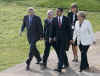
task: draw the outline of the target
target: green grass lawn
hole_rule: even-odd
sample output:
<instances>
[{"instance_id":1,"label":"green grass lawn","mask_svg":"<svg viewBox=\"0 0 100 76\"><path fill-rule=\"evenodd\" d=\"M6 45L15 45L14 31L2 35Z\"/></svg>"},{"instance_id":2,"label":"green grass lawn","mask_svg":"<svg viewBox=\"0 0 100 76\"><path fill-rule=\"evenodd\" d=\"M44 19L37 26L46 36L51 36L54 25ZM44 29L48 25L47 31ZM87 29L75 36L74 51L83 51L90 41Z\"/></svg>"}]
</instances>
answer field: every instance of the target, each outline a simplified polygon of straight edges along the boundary
<instances>
[{"instance_id":1,"label":"green grass lawn","mask_svg":"<svg viewBox=\"0 0 100 76\"><path fill-rule=\"evenodd\" d=\"M27 57L29 51L28 50L29 47L28 44L26 37L26 32L24 32L22 37L19 37L18 33L21 26L23 17L26 13L26 10L28 6L24 5L25 1L24 3L22 0L23 6L19 6L17 3L17 5L13 3L14 4L9 3L10 0L6 0L4 1L8 1L9 4L6 5L5 3L0 5L0 71L9 68L7 67L15 66L13 65L18 64L25 61ZM94 31L97 32L95 31L100 31L100 12L88 12L88 19L92 22ZM42 20L43 21L46 16L46 11L51 8L43 8L35 7L35 11L37 15L41 16ZM42 42L44 41L38 42L38 49L39 49L42 54L43 52L44 46L44 42ZM1 2L4 0L0 0ZM29 2L28 0L25 2ZM40 0L35 1L37 2ZM30 3L29 7L31 5ZM67 14L67 13L68 12L64 13ZM20 0L16 0L18 1ZM96 0L98 1L100 0Z\"/></svg>"},{"instance_id":2,"label":"green grass lawn","mask_svg":"<svg viewBox=\"0 0 100 76\"><path fill-rule=\"evenodd\" d=\"M82 10L95 11L100 11L100 0L0 0L0 3L5 4L5 5L12 4L12 3L17 5L20 6L28 6L41 7L50 7L48 8L54 7L52 8L56 7L69 8L69 5L70 7L71 3L76 2L80 8Z\"/></svg>"}]
</instances>

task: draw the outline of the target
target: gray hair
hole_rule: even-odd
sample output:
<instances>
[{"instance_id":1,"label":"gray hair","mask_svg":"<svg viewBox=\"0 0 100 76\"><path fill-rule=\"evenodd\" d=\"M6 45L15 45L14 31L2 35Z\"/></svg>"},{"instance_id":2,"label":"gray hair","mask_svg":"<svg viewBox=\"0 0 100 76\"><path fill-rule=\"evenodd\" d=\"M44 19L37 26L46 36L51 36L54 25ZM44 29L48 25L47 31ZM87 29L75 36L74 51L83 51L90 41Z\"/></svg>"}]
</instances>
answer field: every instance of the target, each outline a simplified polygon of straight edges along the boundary
<instances>
[{"instance_id":1,"label":"gray hair","mask_svg":"<svg viewBox=\"0 0 100 76\"><path fill-rule=\"evenodd\" d=\"M30 10L34 11L34 8L33 7L29 7L28 10L29 12Z\"/></svg>"},{"instance_id":2,"label":"gray hair","mask_svg":"<svg viewBox=\"0 0 100 76\"><path fill-rule=\"evenodd\" d=\"M86 12L84 11L80 11L76 14L79 15L85 19L86 17Z\"/></svg>"},{"instance_id":3,"label":"gray hair","mask_svg":"<svg viewBox=\"0 0 100 76\"><path fill-rule=\"evenodd\" d=\"M49 10L48 9L47 14L53 15L54 14L53 10Z\"/></svg>"}]
</instances>

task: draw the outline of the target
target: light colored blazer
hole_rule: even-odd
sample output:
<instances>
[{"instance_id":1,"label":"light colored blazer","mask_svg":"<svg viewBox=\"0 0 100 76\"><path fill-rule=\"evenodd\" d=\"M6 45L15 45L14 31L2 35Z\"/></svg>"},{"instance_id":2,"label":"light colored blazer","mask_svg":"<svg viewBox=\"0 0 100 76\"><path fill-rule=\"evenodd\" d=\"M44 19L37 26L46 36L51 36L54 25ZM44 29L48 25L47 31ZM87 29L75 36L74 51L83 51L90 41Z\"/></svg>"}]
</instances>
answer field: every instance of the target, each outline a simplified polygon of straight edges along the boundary
<instances>
[{"instance_id":1,"label":"light colored blazer","mask_svg":"<svg viewBox=\"0 0 100 76\"><path fill-rule=\"evenodd\" d=\"M77 44L79 45L81 41L82 46L83 45L90 45L95 41L94 34L93 32L91 23L87 20L84 20L81 26L81 28L79 22L80 21L76 21L74 33L73 38L74 42L77 37Z\"/></svg>"}]
</instances>

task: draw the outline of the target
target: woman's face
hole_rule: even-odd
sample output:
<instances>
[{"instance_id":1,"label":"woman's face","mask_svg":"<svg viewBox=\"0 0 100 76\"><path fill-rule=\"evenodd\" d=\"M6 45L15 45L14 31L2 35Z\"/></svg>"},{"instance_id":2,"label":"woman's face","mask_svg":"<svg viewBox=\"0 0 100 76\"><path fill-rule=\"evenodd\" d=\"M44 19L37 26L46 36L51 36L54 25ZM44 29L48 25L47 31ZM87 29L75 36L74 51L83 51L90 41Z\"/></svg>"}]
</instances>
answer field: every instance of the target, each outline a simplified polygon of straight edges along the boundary
<instances>
[{"instance_id":1,"label":"woman's face","mask_svg":"<svg viewBox=\"0 0 100 76\"><path fill-rule=\"evenodd\" d=\"M79 21L84 19L78 14L77 17Z\"/></svg>"}]
</instances>

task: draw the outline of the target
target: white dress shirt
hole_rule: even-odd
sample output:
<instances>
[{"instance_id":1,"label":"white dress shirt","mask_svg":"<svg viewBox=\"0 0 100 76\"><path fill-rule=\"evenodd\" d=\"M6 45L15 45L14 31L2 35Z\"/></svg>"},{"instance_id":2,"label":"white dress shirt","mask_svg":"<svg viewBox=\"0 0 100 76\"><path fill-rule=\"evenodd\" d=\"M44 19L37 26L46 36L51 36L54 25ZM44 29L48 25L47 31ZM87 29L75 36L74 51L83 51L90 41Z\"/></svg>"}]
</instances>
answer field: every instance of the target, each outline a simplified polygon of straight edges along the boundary
<instances>
[{"instance_id":1,"label":"white dress shirt","mask_svg":"<svg viewBox=\"0 0 100 76\"><path fill-rule=\"evenodd\" d=\"M61 25L62 23L63 16L58 16L58 22L60 17Z\"/></svg>"},{"instance_id":2,"label":"white dress shirt","mask_svg":"<svg viewBox=\"0 0 100 76\"><path fill-rule=\"evenodd\" d=\"M73 14L73 17L72 26L73 31L75 27L74 21L75 23L75 14Z\"/></svg>"},{"instance_id":3,"label":"white dress shirt","mask_svg":"<svg viewBox=\"0 0 100 76\"><path fill-rule=\"evenodd\" d=\"M73 14L73 23L75 20L75 14Z\"/></svg>"},{"instance_id":4,"label":"white dress shirt","mask_svg":"<svg viewBox=\"0 0 100 76\"><path fill-rule=\"evenodd\" d=\"M82 45L90 45L95 41L94 34L93 32L91 23L87 20L84 20L80 28L80 24L79 21L76 21L74 33L73 38L74 42L76 38L77 36L77 42L78 46L81 42Z\"/></svg>"}]
</instances>

